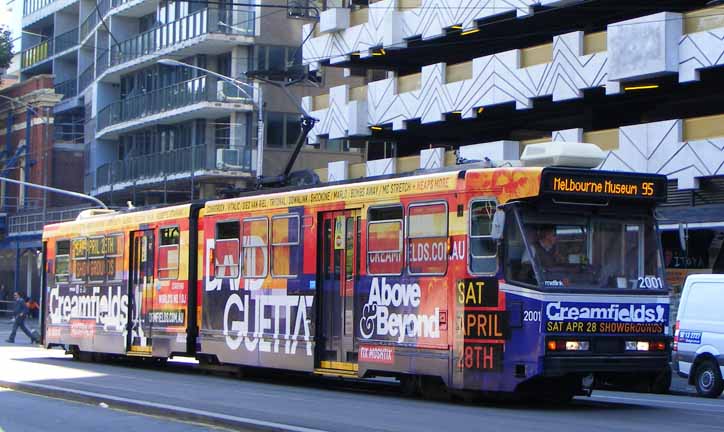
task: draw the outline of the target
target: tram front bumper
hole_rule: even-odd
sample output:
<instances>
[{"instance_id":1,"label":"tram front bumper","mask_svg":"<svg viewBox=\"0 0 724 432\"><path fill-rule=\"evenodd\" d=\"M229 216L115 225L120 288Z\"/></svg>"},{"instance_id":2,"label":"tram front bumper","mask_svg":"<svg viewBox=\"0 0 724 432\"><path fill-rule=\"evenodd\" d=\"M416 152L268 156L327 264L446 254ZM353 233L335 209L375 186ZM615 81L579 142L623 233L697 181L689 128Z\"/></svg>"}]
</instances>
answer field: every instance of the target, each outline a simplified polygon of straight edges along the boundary
<instances>
[{"instance_id":1,"label":"tram front bumper","mask_svg":"<svg viewBox=\"0 0 724 432\"><path fill-rule=\"evenodd\" d=\"M668 353L653 355L636 355L576 356L565 355L560 356L550 355L544 357L543 364L543 376L560 376L573 373L579 373L583 374L592 373L654 373L666 370L669 366Z\"/></svg>"}]
</instances>

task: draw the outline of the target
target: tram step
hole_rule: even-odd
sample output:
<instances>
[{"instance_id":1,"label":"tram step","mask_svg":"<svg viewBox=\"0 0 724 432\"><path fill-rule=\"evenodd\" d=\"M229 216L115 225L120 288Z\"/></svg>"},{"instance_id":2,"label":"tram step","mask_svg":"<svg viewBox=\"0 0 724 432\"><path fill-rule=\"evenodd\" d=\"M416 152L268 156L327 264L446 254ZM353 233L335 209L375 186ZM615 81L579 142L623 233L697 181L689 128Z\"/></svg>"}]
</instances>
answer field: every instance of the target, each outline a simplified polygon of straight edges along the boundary
<instances>
[{"instance_id":1,"label":"tram step","mask_svg":"<svg viewBox=\"0 0 724 432\"><path fill-rule=\"evenodd\" d=\"M352 378L358 378L358 375L356 371L352 371L336 369L320 368L315 368L314 371L315 374L327 376L336 376Z\"/></svg>"},{"instance_id":2,"label":"tram step","mask_svg":"<svg viewBox=\"0 0 724 432\"><path fill-rule=\"evenodd\" d=\"M152 357L152 353L150 352L131 351L127 351L126 355L128 356L137 357L145 357L149 358Z\"/></svg>"}]
</instances>

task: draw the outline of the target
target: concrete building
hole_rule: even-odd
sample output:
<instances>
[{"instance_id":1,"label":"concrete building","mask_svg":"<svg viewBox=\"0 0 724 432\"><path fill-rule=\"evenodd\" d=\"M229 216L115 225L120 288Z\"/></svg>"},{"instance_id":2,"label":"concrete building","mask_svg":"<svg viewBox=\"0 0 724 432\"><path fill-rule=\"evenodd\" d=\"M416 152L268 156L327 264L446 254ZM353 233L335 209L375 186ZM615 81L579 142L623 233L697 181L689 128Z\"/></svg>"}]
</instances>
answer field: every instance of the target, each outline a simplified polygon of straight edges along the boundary
<instances>
[{"instance_id":1,"label":"concrete building","mask_svg":"<svg viewBox=\"0 0 724 432\"><path fill-rule=\"evenodd\" d=\"M670 181L669 203L660 211L663 242L671 285L677 288L687 273L724 271L724 254L721 247L724 231L724 72L724 7L705 0L649 2L558 0L526 0L471 2L446 0L384 0L323 10L318 25L305 24L303 36L310 39L304 47L303 63L314 70L342 69L349 78L374 70L377 78L364 85L349 83L331 88L328 94L306 98L304 104L320 121L311 133L311 142L367 143L370 161L363 167L338 162L319 172L324 180L339 180L360 175L379 175L456 163L456 155L469 159L517 159L527 144L554 140L595 143L609 153L601 169L667 174ZM681 248L680 230L687 248Z\"/></svg>"},{"instance_id":2,"label":"concrete building","mask_svg":"<svg viewBox=\"0 0 724 432\"><path fill-rule=\"evenodd\" d=\"M43 74L53 74L56 92L64 97L54 108L56 119L65 124L75 124L83 134L85 150L84 190L111 205L151 205L214 197L226 191L247 186L257 175L257 143L260 138L265 144L263 174L276 174L286 163L299 130L299 108L276 87L247 80L244 74L250 70L281 71L290 69L301 70L301 26L311 20L291 9L266 6L279 4L268 0L239 3L227 1L135 0L26 0L24 6L21 66L21 79ZM298 160L295 169L313 168L341 158L361 162L364 153L320 152L310 148ZM266 136L258 137L259 91L263 91L263 112ZM243 81L240 89L210 74L206 70ZM295 91L297 95L314 95L320 91L314 86L300 86ZM171 59L187 63L194 68L159 64L160 59Z\"/></svg>"}]
</instances>

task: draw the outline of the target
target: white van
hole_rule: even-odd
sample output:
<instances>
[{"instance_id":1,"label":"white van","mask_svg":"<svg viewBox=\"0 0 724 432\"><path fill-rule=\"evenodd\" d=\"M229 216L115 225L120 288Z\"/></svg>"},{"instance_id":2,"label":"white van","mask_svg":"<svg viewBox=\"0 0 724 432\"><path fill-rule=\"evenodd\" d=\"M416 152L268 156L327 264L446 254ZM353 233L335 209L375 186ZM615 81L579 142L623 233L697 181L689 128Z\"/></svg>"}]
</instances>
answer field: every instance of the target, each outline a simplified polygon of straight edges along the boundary
<instances>
[{"instance_id":1,"label":"white van","mask_svg":"<svg viewBox=\"0 0 724 432\"><path fill-rule=\"evenodd\" d=\"M694 275L687 277L681 297L674 334L673 357L673 366L680 376L688 378L689 384L694 385L701 396L714 398L719 397L724 389L724 325L724 274Z\"/></svg>"}]
</instances>

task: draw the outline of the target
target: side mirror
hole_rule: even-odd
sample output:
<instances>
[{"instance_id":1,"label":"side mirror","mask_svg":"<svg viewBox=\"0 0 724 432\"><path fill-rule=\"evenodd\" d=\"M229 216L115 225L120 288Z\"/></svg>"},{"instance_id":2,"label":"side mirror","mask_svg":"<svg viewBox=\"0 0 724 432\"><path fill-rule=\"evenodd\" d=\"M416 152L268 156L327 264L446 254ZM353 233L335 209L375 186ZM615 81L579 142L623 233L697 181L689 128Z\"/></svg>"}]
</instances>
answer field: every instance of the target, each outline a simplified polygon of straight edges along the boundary
<instances>
[{"instance_id":1,"label":"side mirror","mask_svg":"<svg viewBox=\"0 0 724 432\"><path fill-rule=\"evenodd\" d=\"M503 239L504 230L505 226L505 221L506 215L504 210L497 209L493 216L491 230L491 238L497 241Z\"/></svg>"},{"instance_id":2,"label":"side mirror","mask_svg":"<svg viewBox=\"0 0 724 432\"><path fill-rule=\"evenodd\" d=\"M683 252L684 250L684 253L687 249L687 233L684 224L680 223L678 228L680 245Z\"/></svg>"}]
</instances>

